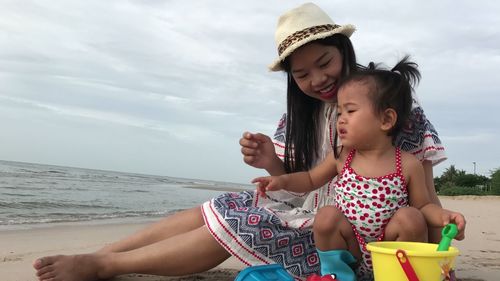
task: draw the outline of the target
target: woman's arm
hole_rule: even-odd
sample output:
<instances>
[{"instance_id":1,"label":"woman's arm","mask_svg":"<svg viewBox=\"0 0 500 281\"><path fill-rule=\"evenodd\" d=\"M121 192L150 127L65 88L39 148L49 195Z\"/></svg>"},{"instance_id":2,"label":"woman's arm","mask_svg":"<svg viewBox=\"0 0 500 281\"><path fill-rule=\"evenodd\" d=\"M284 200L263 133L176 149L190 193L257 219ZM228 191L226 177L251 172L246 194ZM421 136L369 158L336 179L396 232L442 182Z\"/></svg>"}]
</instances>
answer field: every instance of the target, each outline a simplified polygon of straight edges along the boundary
<instances>
[{"instance_id":1,"label":"woman's arm","mask_svg":"<svg viewBox=\"0 0 500 281\"><path fill-rule=\"evenodd\" d=\"M425 175L425 183L427 187L429 197L430 197L431 202L439 206L442 206L436 192L434 182L433 171L433 167L432 162L428 160L424 160L422 163Z\"/></svg>"},{"instance_id":2,"label":"woman's arm","mask_svg":"<svg viewBox=\"0 0 500 281\"><path fill-rule=\"evenodd\" d=\"M433 166L432 161L428 160L424 160L422 163L425 175L425 183L427 188L430 201L438 206L442 206L435 189L433 173ZM434 227L429 224L428 238L429 242L434 243L438 243L441 239L441 231L442 231L441 227Z\"/></svg>"},{"instance_id":3,"label":"woman's arm","mask_svg":"<svg viewBox=\"0 0 500 281\"><path fill-rule=\"evenodd\" d=\"M404 174L407 179L407 188L409 195L409 202L411 206L421 209L432 202L429 190L427 186L427 175L424 168L422 163L412 155L408 153L403 153L402 157L403 167Z\"/></svg>"}]
</instances>

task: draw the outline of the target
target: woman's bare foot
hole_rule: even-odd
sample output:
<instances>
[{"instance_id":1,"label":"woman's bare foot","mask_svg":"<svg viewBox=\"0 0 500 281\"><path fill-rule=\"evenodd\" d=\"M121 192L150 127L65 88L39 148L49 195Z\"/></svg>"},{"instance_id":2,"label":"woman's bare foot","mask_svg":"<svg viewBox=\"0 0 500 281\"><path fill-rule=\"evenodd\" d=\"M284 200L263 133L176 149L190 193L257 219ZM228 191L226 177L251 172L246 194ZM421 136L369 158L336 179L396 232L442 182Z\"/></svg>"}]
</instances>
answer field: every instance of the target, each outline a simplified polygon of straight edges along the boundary
<instances>
[{"instance_id":1,"label":"woman's bare foot","mask_svg":"<svg viewBox=\"0 0 500 281\"><path fill-rule=\"evenodd\" d=\"M40 281L49 280L74 281L92 281L112 277L110 276L104 276L102 272L103 267L99 260L102 260L102 256L98 254L86 254L82 255L71 255L67 256L63 255L51 256L40 258L34 261L33 266L37 272L35 273Z\"/></svg>"}]
</instances>

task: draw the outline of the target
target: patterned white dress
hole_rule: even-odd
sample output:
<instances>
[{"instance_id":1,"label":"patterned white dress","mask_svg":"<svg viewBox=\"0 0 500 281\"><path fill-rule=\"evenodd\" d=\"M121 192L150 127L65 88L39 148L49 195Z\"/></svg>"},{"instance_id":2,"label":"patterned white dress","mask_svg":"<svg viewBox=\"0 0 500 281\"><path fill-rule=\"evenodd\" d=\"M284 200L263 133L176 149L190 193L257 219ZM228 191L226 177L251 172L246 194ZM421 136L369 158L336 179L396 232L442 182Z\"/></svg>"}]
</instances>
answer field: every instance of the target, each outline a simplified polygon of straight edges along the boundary
<instances>
[{"instance_id":1,"label":"patterned white dress","mask_svg":"<svg viewBox=\"0 0 500 281\"><path fill-rule=\"evenodd\" d=\"M312 233L312 226L315 214L319 207L333 204L334 185L335 179L318 190L309 193L299 194L283 191L268 192L268 198L262 198L253 190L237 193L226 193L204 203L201 208L207 228L216 240L233 256L247 266L277 263L281 265L298 280L303 280L308 276L314 273L319 274L319 260L316 250ZM426 118L421 107L414 98L411 118L411 125L398 136L396 145L405 151L412 153L421 160L428 160L436 164L446 159L443 146L433 126ZM323 145L316 163L321 162L332 149L332 138L335 127L335 120L330 116L335 116L329 106L325 106L324 111L323 130L321 138ZM284 149L286 114L279 122L274 138L276 153L282 157Z\"/></svg>"}]
</instances>

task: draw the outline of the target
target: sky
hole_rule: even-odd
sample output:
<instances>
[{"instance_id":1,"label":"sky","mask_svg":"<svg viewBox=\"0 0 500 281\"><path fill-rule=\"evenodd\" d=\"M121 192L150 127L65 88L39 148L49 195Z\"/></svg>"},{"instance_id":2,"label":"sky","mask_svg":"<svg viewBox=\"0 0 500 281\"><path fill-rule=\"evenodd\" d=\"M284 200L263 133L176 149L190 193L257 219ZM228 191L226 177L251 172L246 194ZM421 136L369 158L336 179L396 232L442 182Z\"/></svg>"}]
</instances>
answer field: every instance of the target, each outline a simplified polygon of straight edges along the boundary
<instances>
[{"instance_id":1,"label":"sky","mask_svg":"<svg viewBox=\"0 0 500 281\"><path fill-rule=\"evenodd\" d=\"M272 135L281 116L286 110L286 75L269 72L267 67L277 56L274 33L278 17L286 11L305 2L288 0L229 1L139 0L0 0L0 159L6 160L241 183L249 183L253 177L265 175L265 171L253 168L243 163L238 142L244 130ZM500 87L498 83L500 66L500 4L496 1L479 0L475 1L343 1L314 1L339 24L353 24L358 28L351 38L359 63L382 62L390 66L407 53L419 64L422 80L416 91L427 116L438 131L445 146L448 159L435 167L434 174L439 175L450 166L488 176L493 169L500 168Z\"/></svg>"}]
</instances>

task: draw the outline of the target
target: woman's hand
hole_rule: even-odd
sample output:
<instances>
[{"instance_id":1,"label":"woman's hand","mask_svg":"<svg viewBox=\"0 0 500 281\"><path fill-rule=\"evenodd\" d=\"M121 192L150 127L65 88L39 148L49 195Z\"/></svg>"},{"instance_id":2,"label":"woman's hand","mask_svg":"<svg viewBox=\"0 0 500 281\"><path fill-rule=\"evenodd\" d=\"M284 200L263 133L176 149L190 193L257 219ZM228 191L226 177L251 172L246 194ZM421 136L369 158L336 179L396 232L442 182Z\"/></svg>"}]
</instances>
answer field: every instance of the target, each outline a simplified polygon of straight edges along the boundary
<instances>
[{"instance_id":1,"label":"woman's hand","mask_svg":"<svg viewBox=\"0 0 500 281\"><path fill-rule=\"evenodd\" d=\"M280 174L284 173L283 164L281 160L278 157L275 152L274 145L270 137L260 133L254 133L245 132L242 137L239 141L244 162L252 167L265 169L271 174Z\"/></svg>"}]
</instances>

